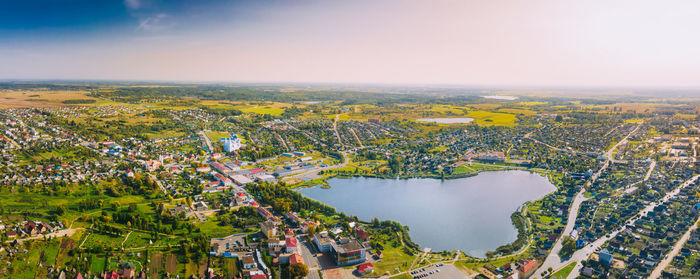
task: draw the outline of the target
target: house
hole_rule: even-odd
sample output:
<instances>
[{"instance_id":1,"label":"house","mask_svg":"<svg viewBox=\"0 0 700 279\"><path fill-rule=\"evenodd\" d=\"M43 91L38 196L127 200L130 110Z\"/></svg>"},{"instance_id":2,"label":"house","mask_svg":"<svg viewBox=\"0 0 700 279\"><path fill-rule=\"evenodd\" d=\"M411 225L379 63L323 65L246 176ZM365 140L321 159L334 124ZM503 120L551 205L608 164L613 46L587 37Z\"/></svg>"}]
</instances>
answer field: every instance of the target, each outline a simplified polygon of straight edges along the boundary
<instances>
[{"instance_id":1,"label":"house","mask_svg":"<svg viewBox=\"0 0 700 279\"><path fill-rule=\"evenodd\" d=\"M316 246L320 252L330 252L331 248L332 240L328 235L329 234L325 231L322 232L314 234L313 239Z\"/></svg>"},{"instance_id":2,"label":"house","mask_svg":"<svg viewBox=\"0 0 700 279\"><path fill-rule=\"evenodd\" d=\"M254 275L253 275L249 278L252 279L267 279L266 275L264 274L256 274Z\"/></svg>"},{"instance_id":3,"label":"house","mask_svg":"<svg viewBox=\"0 0 700 279\"><path fill-rule=\"evenodd\" d=\"M285 217L291 221L295 222L296 223L301 223L303 220L297 216L294 212L287 212L285 215Z\"/></svg>"},{"instance_id":4,"label":"house","mask_svg":"<svg viewBox=\"0 0 700 279\"><path fill-rule=\"evenodd\" d=\"M297 241L295 237L286 237L285 242L285 248L287 253L292 253L297 251Z\"/></svg>"},{"instance_id":5,"label":"house","mask_svg":"<svg viewBox=\"0 0 700 279\"><path fill-rule=\"evenodd\" d=\"M599 254L599 261L602 263L609 265L611 265L614 259L613 255L607 249L603 249Z\"/></svg>"},{"instance_id":6,"label":"house","mask_svg":"<svg viewBox=\"0 0 700 279\"><path fill-rule=\"evenodd\" d=\"M195 203L194 202L194 206L195 210L200 211L204 211L209 209L205 202L203 201L199 201Z\"/></svg>"},{"instance_id":7,"label":"house","mask_svg":"<svg viewBox=\"0 0 700 279\"><path fill-rule=\"evenodd\" d=\"M354 228L356 236L356 237L362 241L366 241L368 239L369 235L364 229L360 227L355 227L357 228Z\"/></svg>"},{"instance_id":8,"label":"house","mask_svg":"<svg viewBox=\"0 0 700 279\"><path fill-rule=\"evenodd\" d=\"M358 274L361 276L366 275L373 272L374 271L374 267L372 263L364 263L357 266L357 268Z\"/></svg>"},{"instance_id":9,"label":"house","mask_svg":"<svg viewBox=\"0 0 700 279\"><path fill-rule=\"evenodd\" d=\"M126 263L121 264L121 270L120 272L122 276L128 278L133 278L131 277L135 276L135 266L133 263L129 262L124 262Z\"/></svg>"},{"instance_id":10,"label":"house","mask_svg":"<svg viewBox=\"0 0 700 279\"><path fill-rule=\"evenodd\" d=\"M292 254L289 258L289 264L299 263L303 263L303 258L298 254Z\"/></svg>"},{"instance_id":11,"label":"house","mask_svg":"<svg viewBox=\"0 0 700 279\"><path fill-rule=\"evenodd\" d=\"M592 268L588 267L584 267L581 271L581 274L585 275L583 276L587 276L589 277L593 275L594 270Z\"/></svg>"},{"instance_id":12,"label":"house","mask_svg":"<svg viewBox=\"0 0 700 279\"><path fill-rule=\"evenodd\" d=\"M518 269L518 274L520 279L524 279L528 278L535 272L538 265L538 262L535 260L530 260L528 261L523 261Z\"/></svg>"},{"instance_id":13,"label":"house","mask_svg":"<svg viewBox=\"0 0 700 279\"><path fill-rule=\"evenodd\" d=\"M257 210L259 215L261 216L269 219L269 218L273 217L273 214L268 211L268 210L263 207L258 207Z\"/></svg>"},{"instance_id":14,"label":"house","mask_svg":"<svg viewBox=\"0 0 700 279\"><path fill-rule=\"evenodd\" d=\"M280 247L280 248L285 246L286 245L286 241L281 240L277 240L271 239L268 242L268 248Z\"/></svg>"},{"instance_id":15,"label":"house","mask_svg":"<svg viewBox=\"0 0 700 279\"><path fill-rule=\"evenodd\" d=\"M251 269L256 267L256 263L253 257L249 255L246 255L241 258L243 268L246 269Z\"/></svg>"},{"instance_id":16,"label":"house","mask_svg":"<svg viewBox=\"0 0 700 279\"><path fill-rule=\"evenodd\" d=\"M30 235L33 235L37 233L38 232L36 229L37 225L35 222L31 221L29 221L25 226L25 232Z\"/></svg>"},{"instance_id":17,"label":"house","mask_svg":"<svg viewBox=\"0 0 700 279\"><path fill-rule=\"evenodd\" d=\"M274 239L274 238L277 234L277 227L273 222L268 220L259 224L263 233L268 239Z\"/></svg>"}]
</instances>

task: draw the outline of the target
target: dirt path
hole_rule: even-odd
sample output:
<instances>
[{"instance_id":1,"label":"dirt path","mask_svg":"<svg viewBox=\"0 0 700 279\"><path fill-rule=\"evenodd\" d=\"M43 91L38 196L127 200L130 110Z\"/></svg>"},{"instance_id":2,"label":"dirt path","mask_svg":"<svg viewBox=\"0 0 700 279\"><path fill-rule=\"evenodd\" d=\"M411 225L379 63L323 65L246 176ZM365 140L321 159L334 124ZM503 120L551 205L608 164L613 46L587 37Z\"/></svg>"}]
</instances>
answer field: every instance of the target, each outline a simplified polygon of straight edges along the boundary
<instances>
[{"instance_id":1,"label":"dirt path","mask_svg":"<svg viewBox=\"0 0 700 279\"><path fill-rule=\"evenodd\" d=\"M129 231L129 232L125 237L121 244L121 247L123 251L124 249L124 243L126 242L133 231Z\"/></svg>"}]
</instances>

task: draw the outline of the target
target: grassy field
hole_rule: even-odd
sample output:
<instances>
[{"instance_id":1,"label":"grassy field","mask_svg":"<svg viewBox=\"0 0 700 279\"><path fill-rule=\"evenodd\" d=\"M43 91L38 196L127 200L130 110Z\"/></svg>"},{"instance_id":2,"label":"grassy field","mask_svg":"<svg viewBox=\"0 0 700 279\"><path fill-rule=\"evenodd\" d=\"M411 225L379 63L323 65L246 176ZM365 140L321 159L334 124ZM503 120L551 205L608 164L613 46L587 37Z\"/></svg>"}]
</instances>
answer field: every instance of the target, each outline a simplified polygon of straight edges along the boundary
<instances>
[{"instance_id":1,"label":"grassy field","mask_svg":"<svg viewBox=\"0 0 700 279\"><path fill-rule=\"evenodd\" d=\"M503 108L498 110L498 112L500 112L512 114L516 114L516 115L520 114L524 115L529 116L537 114L537 112L532 110L527 109L513 108Z\"/></svg>"},{"instance_id":2,"label":"grassy field","mask_svg":"<svg viewBox=\"0 0 700 279\"><path fill-rule=\"evenodd\" d=\"M201 230L201 232L211 237L222 237L237 233L244 232L240 229L236 229L231 226L225 226L223 227L218 225L219 221L218 216L214 215L210 215L212 216L208 216L208 220L204 222L197 223L197 227Z\"/></svg>"},{"instance_id":3,"label":"grassy field","mask_svg":"<svg viewBox=\"0 0 700 279\"><path fill-rule=\"evenodd\" d=\"M565 279L573 270L576 265L576 262L574 262L562 268L553 274L552 275L550 278L555 279Z\"/></svg>"},{"instance_id":4,"label":"grassy field","mask_svg":"<svg viewBox=\"0 0 700 279\"><path fill-rule=\"evenodd\" d=\"M81 248L92 248L96 247L111 248L121 248L121 244L124 239L124 236L115 236L98 233L94 232L89 235L87 239Z\"/></svg>"},{"instance_id":5,"label":"grassy field","mask_svg":"<svg viewBox=\"0 0 700 279\"><path fill-rule=\"evenodd\" d=\"M407 254L402 251L403 247L397 247L395 248L388 244L384 245L385 250L382 251L383 254L382 261L375 263L375 268L374 275L382 275L388 272L392 274L396 274L397 272L395 268L399 267L400 271L406 271L410 266L416 256L412 256Z\"/></svg>"},{"instance_id":6,"label":"grassy field","mask_svg":"<svg viewBox=\"0 0 700 279\"><path fill-rule=\"evenodd\" d=\"M98 274L103 271L104 271L106 262L106 258L103 256L98 256L93 254L91 257L90 262L90 272L94 274Z\"/></svg>"},{"instance_id":7,"label":"grassy field","mask_svg":"<svg viewBox=\"0 0 700 279\"><path fill-rule=\"evenodd\" d=\"M234 107L242 112L249 113L262 114L266 114L274 116L278 116L285 112L284 104L276 103L271 104L261 105L241 105Z\"/></svg>"},{"instance_id":8,"label":"grassy field","mask_svg":"<svg viewBox=\"0 0 700 279\"><path fill-rule=\"evenodd\" d=\"M228 132L214 131L209 131L205 133L207 134L207 135L211 140L213 143L218 142L223 138L229 138L230 136Z\"/></svg>"}]
</instances>

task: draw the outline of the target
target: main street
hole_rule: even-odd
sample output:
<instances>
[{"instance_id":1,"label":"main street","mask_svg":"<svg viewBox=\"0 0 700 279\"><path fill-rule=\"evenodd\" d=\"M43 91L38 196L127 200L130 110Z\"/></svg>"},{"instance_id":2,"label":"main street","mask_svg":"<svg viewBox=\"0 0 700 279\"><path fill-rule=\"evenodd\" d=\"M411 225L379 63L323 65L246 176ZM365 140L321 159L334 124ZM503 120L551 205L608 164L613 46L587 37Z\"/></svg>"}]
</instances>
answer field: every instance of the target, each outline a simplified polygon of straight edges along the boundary
<instances>
[{"instance_id":1,"label":"main street","mask_svg":"<svg viewBox=\"0 0 700 279\"><path fill-rule=\"evenodd\" d=\"M301 236L297 236L297 241L301 249L299 250L302 257L303 262L308 266L309 272L306 278L315 279L320 279L318 272L321 268L319 261L319 258L315 256L317 254L312 242L311 244L304 235L299 235Z\"/></svg>"},{"instance_id":2,"label":"main street","mask_svg":"<svg viewBox=\"0 0 700 279\"><path fill-rule=\"evenodd\" d=\"M581 190L574 198L571 205L565 228L560 237L558 238L549 254L545 259L542 265L538 268L534 274L538 275L552 268L552 270L557 270L565 266L570 262L568 261L563 261L559 255L560 252L563 246L564 237L570 235L574 228L576 219L581 205L587 199L584 195L587 187L597 180L600 176L607 168L614 159L614 151L621 145L626 142L631 135L638 131L642 123L639 123L635 129L633 130L605 153L606 160L602 167L595 173L591 177Z\"/></svg>"}]
</instances>

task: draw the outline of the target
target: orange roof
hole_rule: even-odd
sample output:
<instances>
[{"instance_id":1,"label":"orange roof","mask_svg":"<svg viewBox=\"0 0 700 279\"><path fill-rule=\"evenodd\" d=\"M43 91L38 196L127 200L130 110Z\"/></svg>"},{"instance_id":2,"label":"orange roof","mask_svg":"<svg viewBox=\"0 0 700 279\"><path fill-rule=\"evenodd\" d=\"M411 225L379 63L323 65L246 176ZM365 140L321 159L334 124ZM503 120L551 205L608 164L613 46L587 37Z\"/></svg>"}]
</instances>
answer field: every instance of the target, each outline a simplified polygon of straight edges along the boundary
<instances>
[{"instance_id":1,"label":"orange roof","mask_svg":"<svg viewBox=\"0 0 700 279\"><path fill-rule=\"evenodd\" d=\"M537 267L538 262L535 260L531 260L526 263L527 264L521 265L518 269L519 271L527 273L528 272L533 269Z\"/></svg>"},{"instance_id":2,"label":"orange roof","mask_svg":"<svg viewBox=\"0 0 700 279\"><path fill-rule=\"evenodd\" d=\"M299 263L303 263L303 261L302 257L298 254L293 254L289 259L290 264Z\"/></svg>"}]
</instances>

